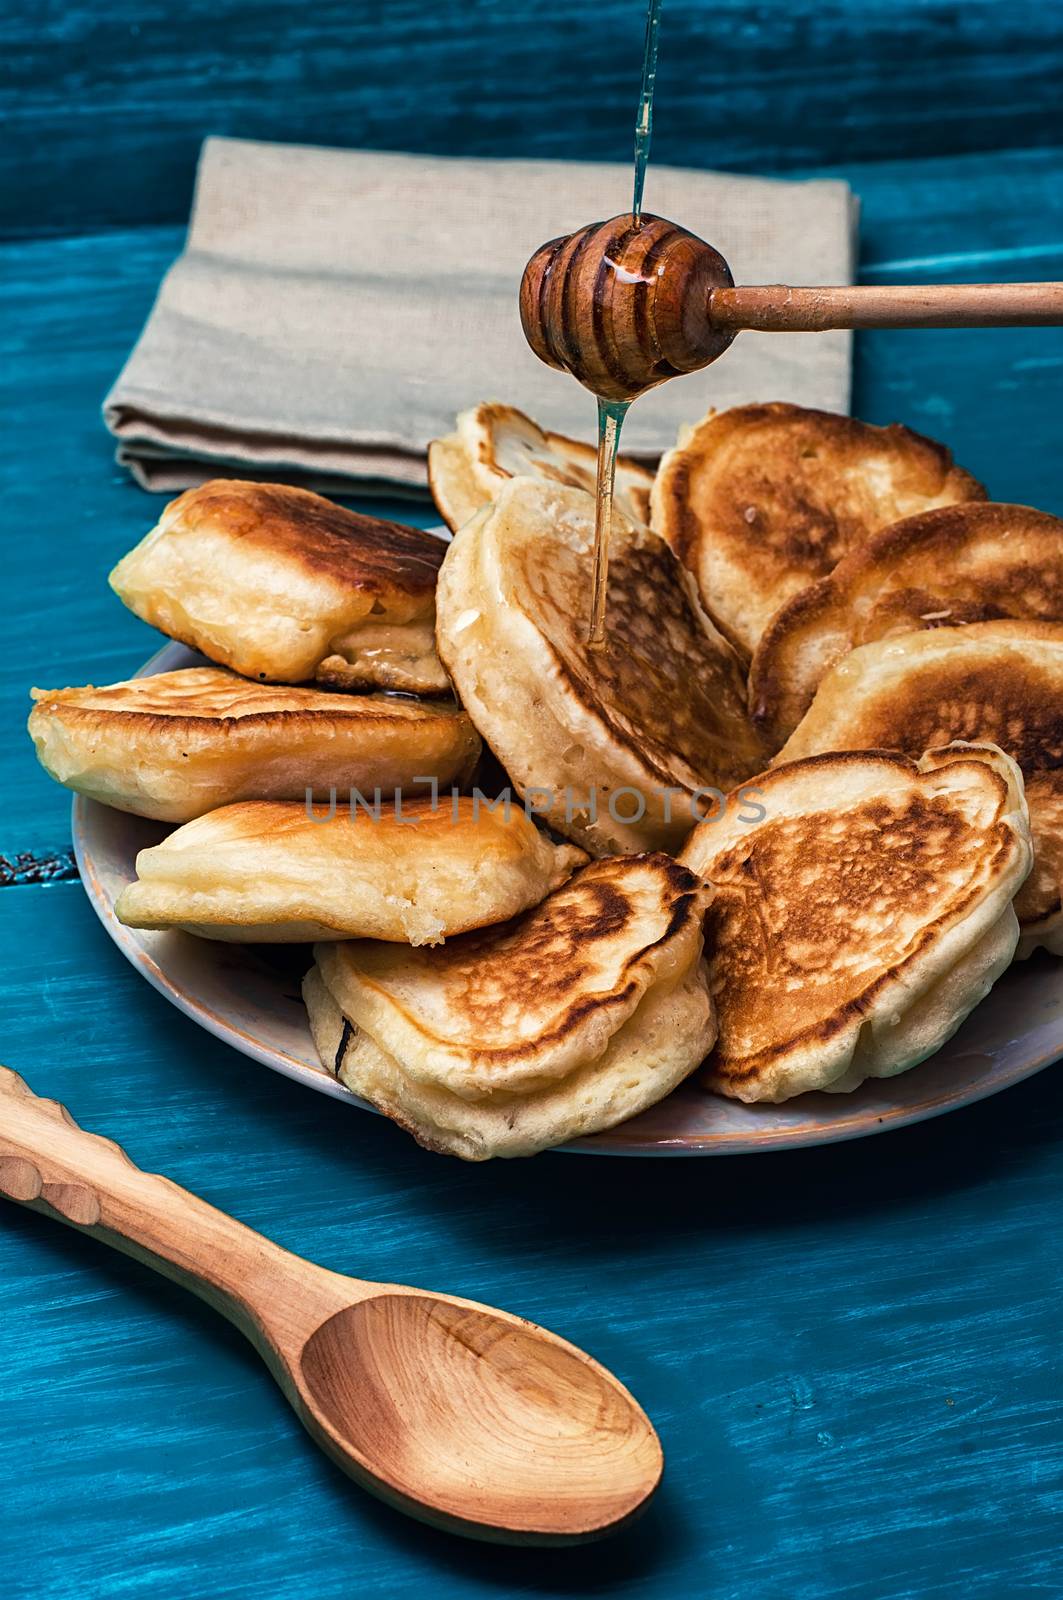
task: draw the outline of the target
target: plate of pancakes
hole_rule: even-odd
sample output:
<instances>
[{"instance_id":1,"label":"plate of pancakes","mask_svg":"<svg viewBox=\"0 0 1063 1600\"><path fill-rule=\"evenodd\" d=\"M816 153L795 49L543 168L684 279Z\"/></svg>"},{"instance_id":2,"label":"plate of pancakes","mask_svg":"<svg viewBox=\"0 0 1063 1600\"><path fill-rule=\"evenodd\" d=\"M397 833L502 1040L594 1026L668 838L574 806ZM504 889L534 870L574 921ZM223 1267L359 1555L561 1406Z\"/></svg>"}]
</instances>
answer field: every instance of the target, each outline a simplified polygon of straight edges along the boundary
<instances>
[{"instance_id":1,"label":"plate of pancakes","mask_svg":"<svg viewBox=\"0 0 1063 1600\"><path fill-rule=\"evenodd\" d=\"M201 1025L265 1066L393 1119L427 1149L475 1161L562 1149L631 1154L722 1154L849 1139L931 1116L998 1092L1063 1055L1063 522L1034 508L995 503L943 445L909 431L776 403L735 408L689 427L656 468L621 459L610 540L606 646L587 646L596 453L503 405L482 404L429 449L429 483L447 530L435 533L363 516L291 486L218 479L182 494L110 576L118 597L171 641L123 683L35 691L29 730L46 771L75 792L74 841L83 883L108 933L145 978Z\"/></svg>"}]
</instances>

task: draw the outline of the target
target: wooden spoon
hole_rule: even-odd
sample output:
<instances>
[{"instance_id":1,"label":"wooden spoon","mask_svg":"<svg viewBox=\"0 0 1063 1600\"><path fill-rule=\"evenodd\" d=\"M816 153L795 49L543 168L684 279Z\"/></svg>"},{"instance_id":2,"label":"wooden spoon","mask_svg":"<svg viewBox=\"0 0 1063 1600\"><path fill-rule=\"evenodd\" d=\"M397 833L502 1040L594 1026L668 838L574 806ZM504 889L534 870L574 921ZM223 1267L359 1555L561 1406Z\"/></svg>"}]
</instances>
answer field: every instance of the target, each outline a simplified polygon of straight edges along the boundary
<instances>
[{"instance_id":1,"label":"wooden spoon","mask_svg":"<svg viewBox=\"0 0 1063 1600\"><path fill-rule=\"evenodd\" d=\"M262 1356L311 1437L354 1479L394 1506L438 1527L476 1538L507 1543L572 1543L612 1533L643 1508L659 1483L663 1462L657 1434L636 1401L612 1375L572 1344L516 1316L457 1298L346 1277L298 1258L161 1176L140 1172L117 1143L81 1130L63 1105L36 1097L19 1076L0 1066L0 1193L96 1236L194 1291L242 1330Z\"/></svg>"}]
</instances>

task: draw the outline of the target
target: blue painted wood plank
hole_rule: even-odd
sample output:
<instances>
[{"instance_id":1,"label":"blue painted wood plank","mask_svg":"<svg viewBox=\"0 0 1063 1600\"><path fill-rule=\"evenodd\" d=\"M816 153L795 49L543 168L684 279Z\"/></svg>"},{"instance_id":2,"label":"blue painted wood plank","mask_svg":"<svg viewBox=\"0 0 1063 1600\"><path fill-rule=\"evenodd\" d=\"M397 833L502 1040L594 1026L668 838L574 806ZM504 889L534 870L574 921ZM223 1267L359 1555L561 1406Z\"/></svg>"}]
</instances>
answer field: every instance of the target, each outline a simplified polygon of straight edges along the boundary
<instances>
[{"instance_id":1,"label":"blue painted wood plank","mask_svg":"<svg viewBox=\"0 0 1063 1600\"><path fill-rule=\"evenodd\" d=\"M180 7L161 7L146 0L9 0L0 17L0 108L6 135L0 150L1 230L25 234L179 220L186 215L197 148L206 133L437 153L617 160L630 152L644 14L643 0L602 0L574 6L561 0L392 0L386 5L324 0L299 8L281 0L186 0ZM1063 142L1063 38L1057 6L1038 0L795 0L785 6L737 0L668 0L662 32L654 155L660 160L741 170L786 171L817 164L970 153Z\"/></svg>"},{"instance_id":2,"label":"blue painted wood plank","mask_svg":"<svg viewBox=\"0 0 1063 1600\"><path fill-rule=\"evenodd\" d=\"M110 946L75 884L0 893L5 959L0 971L4 1058L43 1092L64 1099L84 1125L117 1136L141 1165L161 1169L290 1247L339 1270L436 1286L502 1305L559 1329L613 1366L643 1399L661 1432L669 1462L664 1491L646 1520L612 1545L546 1555L476 1548L418 1528L363 1497L307 1443L252 1352L212 1312L142 1268L43 1218L0 1207L0 1563L6 1593L51 1599L260 1600L260 1596L442 1596L607 1594L791 1600L981 1600L1058 1591L1058 1532L1063 1476L1063 1362L1057 1320L1063 1237L1054 1225L1063 1130L1063 1079L1052 1071L980 1107L857 1146L713 1162L629 1162L558 1156L474 1168L426 1154L390 1125L281 1079L210 1040L146 987Z\"/></svg>"},{"instance_id":3,"label":"blue painted wood plank","mask_svg":"<svg viewBox=\"0 0 1063 1600\"><path fill-rule=\"evenodd\" d=\"M0 1010L5 1060L132 1151L293 1248L339 1269L439 1286L523 1311L590 1348L629 1381L659 1425L670 1463L665 1493L647 1521L610 1547L540 1557L464 1547L375 1508L311 1449L239 1338L179 1290L39 1218L0 1211L0 1483L0 1570L15 1595L104 1600L114 1596L406 1595L567 1594L786 1596L788 1600L979 1600L1056 1590L1063 1432L1056 1304L1063 1245L1050 1225L1063 1143L1063 1090L1052 1072L983 1107L864 1146L718 1164L627 1165L563 1157L473 1170L421 1153L393 1128L284 1082L209 1040L139 981L109 944L73 883L0 892ZM4 249L1 372L11 422L0 444L0 501L7 515L7 638L0 656L0 756L6 781L0 850L63 859L68 802L39 775L21 730L26 682L98 681L128 672L157 642L105 590L105 569L148 526L159 504L114 472L96 409L180 240L179 229L142 230ZM856 411L940 432L997 493L1063 509L1059 448L1060 334L1030 330L1001 334L873 335L858 342ZM1032 150L993 159L847 168L864 201L864 277L987 276L971 240L1003 276L1063 274L1063 214L1056 153Z\"/></svg>"}]
</instances>

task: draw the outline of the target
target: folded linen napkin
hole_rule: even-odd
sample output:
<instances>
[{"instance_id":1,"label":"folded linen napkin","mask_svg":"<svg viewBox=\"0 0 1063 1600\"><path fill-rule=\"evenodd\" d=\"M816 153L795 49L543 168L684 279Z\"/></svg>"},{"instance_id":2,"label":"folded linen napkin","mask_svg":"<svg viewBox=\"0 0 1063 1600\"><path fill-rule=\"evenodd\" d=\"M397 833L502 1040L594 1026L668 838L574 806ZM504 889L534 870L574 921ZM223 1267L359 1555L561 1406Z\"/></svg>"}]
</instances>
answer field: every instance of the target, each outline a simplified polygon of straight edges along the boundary
<instances>
[{"instance_id":1,"label":"folded linen napkin","mask_svg":"<svg viewBox=\"0 0 1063 1600\"><path fill-rule=\"evenodd\" d=\"M485 398L514 403L554 430L590 439L594 431L594 399L568 376L545 368L527 348L520 328L516 295L525 260L544 239L623 210L630 196L630 166L425 157L210 138L203 147L186 249L164 279L145 329L103 406L107 425L118 441L118 458L146 489L180 489L214 475L275 476L324 488L352 485L416 492L426 488L425 446L451 429L456 412ZM646 208L678 221L722 249L739 282L851 282L855 248L855 203L846 184L830 180L794 183L650 166ZM674 444L677 427L715 405L780 398L844 412L849 396L850 336L833 332L816 336L745 334L718 364L653 391L635 404L624 427L624 449L652 457Z\"/></svg>"}]
</instances>

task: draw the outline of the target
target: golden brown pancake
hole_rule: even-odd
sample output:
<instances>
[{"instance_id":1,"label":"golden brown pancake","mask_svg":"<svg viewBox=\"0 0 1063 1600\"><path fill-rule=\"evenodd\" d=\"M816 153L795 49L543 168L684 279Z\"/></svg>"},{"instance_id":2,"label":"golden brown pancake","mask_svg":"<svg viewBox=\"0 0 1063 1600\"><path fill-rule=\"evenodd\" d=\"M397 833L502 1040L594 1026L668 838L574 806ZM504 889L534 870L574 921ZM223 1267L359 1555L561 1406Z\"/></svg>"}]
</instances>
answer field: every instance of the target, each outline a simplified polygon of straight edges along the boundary
<instances>
[{"instance_id":1,"label":"golden brown pancake","mask_svg":"<svg viewBox=\"0 0 1063 1600\"><path fill-rule=\"evenodd\" d=\"M772 618L754 654L750 676L750 707L754 719L777 745L788 737L807 710L824 673L850 649L897 634L1000 618L1063 619L1063 520L1025 506L970 502L933 510L891 525L843 558L831 574L793 596Z\"/></svg>"},{"instance_id":2,"label":"golden brown pancake","mask_svg":"<svg viewBox=\"0 0 1063 1600\"><path fill-rule=\"evenodd\" d=\"M775 611L799 591L827 574L842 559L886 525L938 506L986 498L984 488L954 464L946 447L900 426L875 427L844 416L775 403L743 406L710 415L662 460L652 493L652 523L695 576L704 607L722 632L749 657Z\"/></svg>"},{"instance_id":3,"label":"golden brown pancake","mask_svg":"<svg viewBox=\"0 0 1063 1600\"><path fill-rule=\"evenodd\" d=\"M170 822L184 822L235 800L303 798L308 788L325 797L333 787L344 797L352 787L371 797L375 788L423 792L433 776L441 786L464 785L475 766L481 744L469 719L454 701L420 701L390 696L352 696L259 684L217 668L189 668L106 686L31 691L36 702L28 723L42 765L58 783L121 810Z\"/></svg>"},{"instance_id":4,"label":"golden brown pancake","mask_svg":"<svg viewBox=\"0 0 1063 1600\"><path fill-rule=\"evenodd\" d=\"M155 929L179 928L210 938L239 942L306 942L331 939L372 938L421 946L507 919L538 903L587 858L571 845L554 845L515 805L503 810L484 807L473 797L396 801L377 796L352 806L346 796L330 808L311 809L304 802L249 801L223 807L177 829L160 844L137 855L137 878L119 895L115 913L125 925Z\"/></svg>"},{"instance_id":5,"label":"golden brown pancake","mask_svg":"<svg viewBox=\"0 0 1063 1600\"><path fill-rule=\"evenodd\" d=\"M813 1089L847 1093L869 1077L891 1077L927 1058L947 1040L1012 959L1019 933L1012 900L1030 867L1031 853L1021 778L1013 762L993 747L957 746L928 754L917 764L901 756L871 751L819 756L778 766L755 781L761 816L738 804L696 830L681 857L716 890L706 923L706 956L720 1033L703 1078L708 1087L739 1100L779 1102Z\"/></svg>"},{"instance_id":6,"label":"golden brown pancake","mask_svg":"<svg viewBox=\"0 0 1063 1600\"><path fill-rule=\"evenodd\" d=\"M890 637L852 651L825 675L808 712L778 756L780 763L827 750L868 748L905 750L909 755L953 739L992 741L1016 760L1025 777L1036 866L1017 904L1022 935L1020 957L1041 945L1063 954L1063 912L1061 908L1059 768L1063 767L1063 623L1001 620Z\"/></svg>"},{"instance_id":7,"label":"golden brown pancake","mask_svg":"<svg viewBox=\"0 0 1063 1600\"><path fill-rule=\"evenodd\" d=\"M701 961L703 916L710 894L694 875L663 854L598 861L577 874L534 909L513 922L450 940L439 950L416 950L367 941L316 947L317 968L304 990L321 1060L351 1088L405 1127L426 1147L472 1159L524 1155L616 1124L661 1098L698 1064L714 1039L714 1022Z\"/></svg>"},{"instance_id":8,"label":"golden brown pancake","mask_svg":"<svg viewBox=\"0 0 1063 1600\"><path fill-rule=\"evenodd\" d=\"M491 495L480 488L470 458L458 433L429 442L427 455L429 486L435 506L451 532L455 532L491 499Z\"/></svg>"},{"instance_id":9,"label":"golden brown pancake","mask_svg":"<svg viewBox=\"0 0 1063 1600\"><path fill-rule=\"evenodd\" d=\"M746 713L744 672L734 651L702 614L683 570L662 540L616 516L611 543L606 646L593 652L585 644L591 582L594 505L588 494L526 478L505 484L494 504L456 534L439 579L437 643L466 709L523 796L539 794L552 826L597 855L652 847L676 848L693 825L698 792L710 786L725 791L763 765L767 754Z\"/></svg>"},{"instance_id":10,"label":"golden brown pancake","mask_svg":"<svg viewBox=\"0 0 1063 1600\"><path fill-rule=\"evenodd\" d=\"M1021 936L1018 954L1021 958L1042 947L1056 955L1063 955L1063 807L1063 766L1050 770L1032 772L1026 780L1025 789L1035 853L1033 869L1016 897L1015 904Z\"/></svg>"},{"instance_id":11,"label":"golden brown pancake","mask_svg":"<svg viewBox=\"0 0 1063 1600\"><path fill-rule=\"evenodd\" d=\"M141 618L219 663L255 679L295 684L316 678L335 688L386 688L431 694L450 689L433 647L435 583L446 548L442 541L420 530L353 513L309 491L283 485L216 480L186 492L167 506L156 528L114 568L109 581L122 600Z\"/></svg>"},{"instance_id":12,"label":"golden brown pancake","mask_svg":"<svg viewBox=\"0 0 1063 1600\"><path fill-rule=\"evenodd\" d=\"M513 407L484 403L458 416L456 433L429 444L428 461L430 486L438 509L453 532L495 498L502 484L515 476L531 476L594 493L596 482L596 449L590 445L540 428L534 421ZM623 454L617 460L615 503L622 514L632 521L647 524L653 473Z\"/></svg>"}]
</instances>

